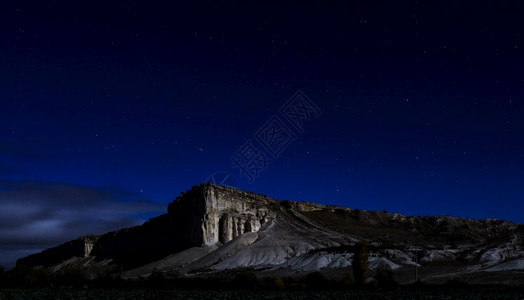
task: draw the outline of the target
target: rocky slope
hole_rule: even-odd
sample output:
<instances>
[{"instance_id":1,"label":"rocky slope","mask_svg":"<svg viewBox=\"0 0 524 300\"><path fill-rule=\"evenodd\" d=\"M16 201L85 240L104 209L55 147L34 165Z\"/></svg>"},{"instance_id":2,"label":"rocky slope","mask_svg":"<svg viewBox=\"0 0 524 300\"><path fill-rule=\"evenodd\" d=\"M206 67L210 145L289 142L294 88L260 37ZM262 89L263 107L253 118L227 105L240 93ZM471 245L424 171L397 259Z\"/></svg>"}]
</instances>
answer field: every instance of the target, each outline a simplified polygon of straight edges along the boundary
<instances>
[{"instance_id":1,"label":"rocky slope","mask_svg":"<svg viewBox=\"0 0 524 300\"><path fill-rule=\"evenodd\" d=\"M226 276L232 272L249 269L263 276L299 276L312 271L320 271L330 278L341 278L350 265L354 244L361 239L369 241L371 273L382 265L388 265L395 271L397 280L405 283L420 279L429 282L441 282L458 277L473 283L491 283L524 284L524 225L498 220L475 220L450 217L410 217L382 212L364 211L305 202L277 201L266 196L212 184L202 184L182 194L168 206L168 213L152 219L142 225L97 236L85 237L19 260L16 264L41 265L57 270L67 265L77 264L93 275L92 268L116 269L124 270L122 277L133 278L149 275L153 270L160 270L171 276Z\"/></svg>"}]
</instances>

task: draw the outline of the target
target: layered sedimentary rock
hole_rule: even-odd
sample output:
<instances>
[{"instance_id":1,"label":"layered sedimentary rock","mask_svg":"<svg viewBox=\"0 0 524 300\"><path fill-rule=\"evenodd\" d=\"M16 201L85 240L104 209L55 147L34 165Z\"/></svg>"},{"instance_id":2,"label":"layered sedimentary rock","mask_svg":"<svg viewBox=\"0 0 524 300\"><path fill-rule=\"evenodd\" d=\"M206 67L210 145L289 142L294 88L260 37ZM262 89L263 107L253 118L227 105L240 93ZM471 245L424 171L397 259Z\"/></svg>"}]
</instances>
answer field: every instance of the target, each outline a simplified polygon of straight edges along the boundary
<instances>
[{"instance_id":1,"label":"layered sedimentary rock","mask_svg":"<svg viewBox=\"0 0 524 300\"><path fill-rule=\"evenodd\" d=\"M166 255L192 247L211 246L219 243L223 244L246 232L258 231L261 226L276 215L270 209L278 202L266 196L212 184L208 183L197 186L179 196L169 205L167 214L153 218L141 225L112 232L99 236L84 237L44 251L19 260L16 264L39 265L49 265L60 262L74 256L83 257L91 255L101 259L112 259L125 268L132 267L154 260Z\"/></svg>"},{"instance_id":2,"label":"layered sedimentary rock","mask_svg":"<svg viewBox=\"0 0 524 300\"><path fill-rule=\"evenodd\" d=\"M360 210L305 202L277 201L266 196L212 184L201 184L180 195L168 207L168 213L151 219L142 225L112 232L99 236L84 237L19 260L19 264L52 266L51 270L58 270L61 266L73 263L90 274L96 269L102 274L108 270L118 270L123 278L135 278L148 275L156 269L170 276L219 276L235 270L251 269L263 276L298 276L306 272L319 271L335 276L343 276L350 267L355 243L367 239L371 253L369 257L370 274L385 263L394 270L397 279L404 283L414 282L413 269L417 264L419 277L428 282L442 282L458 276L469 276L468 282L477 283L492 282L495 277L505 284L524 284L521 273L524 269L524 225L498 220L474 220L447 216L431 217L411 217L393 213Z\"/></svg>"},{"instance_id":3,"label":"layered sedimentary rock","mask_svg":"<svg viewBox=\"0 0 524 300\"><path fill-rule=\"evenodd\" d=\"M211 246L217 243L225 243L247 231L256 231L275 214L270 213L270 206L274 205L276 201L262 195L210 184L203 184L179 195L168 207L168 213L152 219L142 225L113 232L102 235L94 246L92 254L98 258L111 258L126 267L130 267L142 264L169 254L192 247Z\"/></svg>"},{"instance_id":4,"label":"layered sedimentary rock","mask_svg":"<svg viewBox=\"0 0 524 300\"><path fill-rule=\"evenodd\" d=\"M172 216L174 227L183 229L181 233L186 235L186 239L190 241L192 246L209 246L218 243L225 243L246 232L258 231L262 225L275 215L271 213L271 206L276 204L276 201L266 196L211 184L206 184L197 187L178 198L168 206L168 214ZM188 222L187 213L191 215ZM186 201L188 197L194 201Z\"/></svg>"}]
</instances>

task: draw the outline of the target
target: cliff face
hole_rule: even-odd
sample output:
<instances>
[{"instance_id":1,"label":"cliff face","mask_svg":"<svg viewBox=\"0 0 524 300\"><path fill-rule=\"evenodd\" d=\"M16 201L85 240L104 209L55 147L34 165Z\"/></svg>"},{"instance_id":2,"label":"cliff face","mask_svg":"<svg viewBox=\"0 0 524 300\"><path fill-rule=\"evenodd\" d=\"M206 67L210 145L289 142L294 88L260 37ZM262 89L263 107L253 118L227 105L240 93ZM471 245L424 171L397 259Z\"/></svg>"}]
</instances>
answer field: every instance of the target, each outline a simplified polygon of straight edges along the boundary
<instances>
[{"instance_id":1,"label":"cliff face","mask_svg":"<svg viewBox=\"0 0 524 300\"><path fill-rule=\"evenodd\" d=\"M217 244L223 244L246 232L257 232L261 226L276 215L270 211L278 202L266 196L212 184L208 183L193 187L190 191L183 193L168 205L168 213L151 219L142 225L107 233L101 236L84 237L18 260L16 264L37 265L52 265L74 256L79 257L94 256L100 259L112 259L125 267L132 267L143 264L162 257L168 254L192 247L211 246Z\"/></svg>"},{"instance_id":2,"label":"cliff face","mask_svg":"<svg viewBox=\"0 0 524 300\"><path fill-rule=\"evenodd\" d=\"M219 243L225 244L234 238L248 232L255 232L275 214L270 214L271 206L276 205L276 201L265 196L211 184L207 184L198 187L178 198L168 206L168 214L172 216L174 227L182 229L192 246L209 246ZM187 196L194 201L186 201Z\"/></svg>"},{"instance_id":3,"label":"cliff face","mask_svg":"<svg viewBox=\"0 0 524 300\"><path fill-rule=\"evenodd\" d=\"M142 225L112 232L99 236L84 237L19 260L18 264L49 266L74 263L92 273L90 269L107 263L116 270L124 270L121 275L126 278L146 276L155 270L161 270L169 276L205 276L249 268L270 276L296 276L313 271L343 275L351 264L354 244L361 239L368 240L371 251L369 262L371 272L385 264L394 269L397 279L405 283L414 281L413 268L418 265L418 274L429 282L444 282L450 278L462 276L473 283L493 283L493 278L505 283L524 284L522 273L524 269L524 225L498 220L475 220L445 216L435 217L411 217L390 213L350 209L307 202L277 201L266 196L212 184L202 184L182 194L169 204L167 213L151 219Z\"/></svg>"}]
</instances>

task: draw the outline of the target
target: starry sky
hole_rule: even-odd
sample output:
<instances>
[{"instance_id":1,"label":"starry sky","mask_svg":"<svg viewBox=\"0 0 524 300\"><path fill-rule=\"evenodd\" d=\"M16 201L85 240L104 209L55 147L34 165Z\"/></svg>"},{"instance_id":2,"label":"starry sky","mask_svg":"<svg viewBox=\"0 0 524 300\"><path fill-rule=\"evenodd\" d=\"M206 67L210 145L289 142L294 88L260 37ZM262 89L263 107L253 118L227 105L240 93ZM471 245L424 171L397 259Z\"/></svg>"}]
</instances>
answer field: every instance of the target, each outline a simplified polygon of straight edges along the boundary
<instances>
[{"instance_id":1,"label":"starry sky","mask_svg":"<svg viewBox=\"0 0 524 300\"><path fill-rule=\"evenodd\" d=\"M43 1L2 1L0 19L0 265L13 267L15 259L85 234L98 234L136 224L165 212L167 204L182 192L202 182L214 181L285 200L299 200L412 215L448 215L472 218L495 218L524 223L524 33L523 4L517 1L436 1L432 4L415 1L261 1L233 2L195 1L180 3L145 1Z\"/></svg>"}]
</instances>

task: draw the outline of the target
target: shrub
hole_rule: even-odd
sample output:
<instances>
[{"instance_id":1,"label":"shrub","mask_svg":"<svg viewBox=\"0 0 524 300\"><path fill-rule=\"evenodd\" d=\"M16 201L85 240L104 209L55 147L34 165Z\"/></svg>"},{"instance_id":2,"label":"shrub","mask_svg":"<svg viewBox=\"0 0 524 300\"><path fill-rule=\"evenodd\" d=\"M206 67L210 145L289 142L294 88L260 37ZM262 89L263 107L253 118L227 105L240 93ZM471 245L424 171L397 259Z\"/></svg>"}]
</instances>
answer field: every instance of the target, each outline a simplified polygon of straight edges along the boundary
<instances>
[{"instance_id":1,"label":"shrub","mask_svg":"<svg viewBox=\"0 0 524 300\"><path fill-rule=\"evenodd\" d=\"M375 278L377 282L377 287L380 288L385 289L389 289L397 287L398 285L394 278L394 273L389 264L382 264L378 269Z\"/></svg>"}]
</instances>

